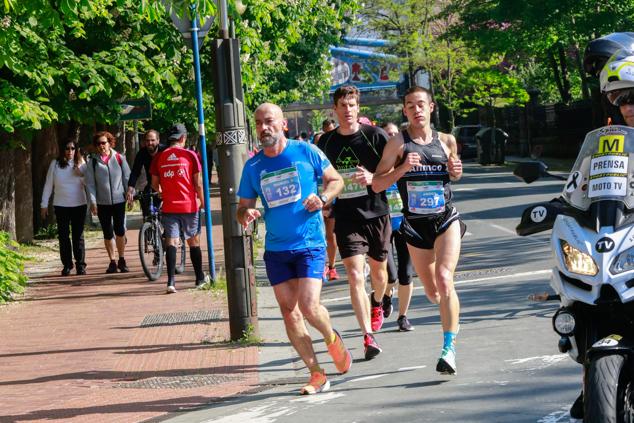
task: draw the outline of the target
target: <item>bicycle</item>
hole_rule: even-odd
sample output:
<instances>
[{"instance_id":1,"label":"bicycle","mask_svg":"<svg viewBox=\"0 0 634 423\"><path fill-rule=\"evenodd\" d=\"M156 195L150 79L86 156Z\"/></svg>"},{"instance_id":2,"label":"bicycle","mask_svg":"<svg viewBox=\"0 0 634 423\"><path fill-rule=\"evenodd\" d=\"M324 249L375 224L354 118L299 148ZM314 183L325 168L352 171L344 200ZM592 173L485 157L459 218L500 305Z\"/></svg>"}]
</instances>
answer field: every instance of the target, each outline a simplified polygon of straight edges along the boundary
<instances>
[{"instance_id":1,"label":"bicycle","mask_svg":"<svg viewBox=\"0 0 634 423\"><path fill-rule=\"evenodd\" d=\"M146 277L151 281L157 280L161 275L165 259L164 254L165 239L163 235L163 229L160 221L161 213L161 208L154 205L154 199L158 197L158 193L145 193L141 192L134 196L135 200L149 199L149 215L144 218L144 222L139 232L138 248L141 264ZM176 250L180 252L180 257L177 256L177 262L175 270L176 274L183 273L185 269L186 251L186 245L183 233L181 233L179 245Z\"/></svg>"}]
</instances>

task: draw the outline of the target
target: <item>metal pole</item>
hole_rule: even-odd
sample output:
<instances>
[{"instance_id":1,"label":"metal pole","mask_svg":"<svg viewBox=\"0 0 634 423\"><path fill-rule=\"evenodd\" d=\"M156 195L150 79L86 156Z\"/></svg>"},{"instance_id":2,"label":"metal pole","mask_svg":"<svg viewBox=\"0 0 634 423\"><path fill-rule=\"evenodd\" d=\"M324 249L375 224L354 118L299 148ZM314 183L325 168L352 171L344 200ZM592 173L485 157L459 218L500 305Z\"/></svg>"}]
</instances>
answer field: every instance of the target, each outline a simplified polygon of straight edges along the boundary
<instances>
[{"instance_id":1,"label":"metal pole","mask_svg":"<svg viewBox=\"0 0 634 423\"><path fill-rule=\"evenodd\" d=\"M197 22L198 18L195 6L192 6L192 10L191 33L194 59L195 79L197 102L200 150L202 159L203 185L205 199L204 204L207 246L209 270L213 284L216 279L212 234L212 221L210 203L209 179L207 161L208 163L205 133L203 102L201 76L200 67L198 35L199 28Z\"/></svg>"},{"instance_id":2,"label":"metal pole","mask_svg":"<svg viewBox=\"0 0 634 423\"><path fill-rule=\"evenodd\" d=\"M219 0L219 7L221 15L221 28L219 32L219 39L214 40L213 73L217 136L216 140L219 159L219 165L225 260L231 340L237 341L248 331L257 336L259 332L257 320L257 305L255 281L255 273L253 265L253 247L250 230L245 231L235 218L238 203L237 192L243 168L247 158L247 134L245 130L245 111L241 77L238 39L229 38L226 26L226 16L223 22L223 13L226 15L226 0Z\"/></svg>"},{"instance_id":3,"label":"metal pole","mask_svg":"<svg viewBox=\"0 0 634 423\"><path fill-rule=\"evenodd\" d=\"M133 149L135 154L138 153L139 149L139 145L138 126L138 120L135 119L133 122L134 134L134 145Z\"/></svg>"},{"instance_id":4,"label":"metal pole","mask_svg":"<svg viewBox=\"0 0 634 423\"><path fill-rule=\"evenodd\" d=\"M227 7L226 0L219 0L220 24L220 38L225 39L229 39L228 22L227 11Z\"/></svg>"}]
</instances>

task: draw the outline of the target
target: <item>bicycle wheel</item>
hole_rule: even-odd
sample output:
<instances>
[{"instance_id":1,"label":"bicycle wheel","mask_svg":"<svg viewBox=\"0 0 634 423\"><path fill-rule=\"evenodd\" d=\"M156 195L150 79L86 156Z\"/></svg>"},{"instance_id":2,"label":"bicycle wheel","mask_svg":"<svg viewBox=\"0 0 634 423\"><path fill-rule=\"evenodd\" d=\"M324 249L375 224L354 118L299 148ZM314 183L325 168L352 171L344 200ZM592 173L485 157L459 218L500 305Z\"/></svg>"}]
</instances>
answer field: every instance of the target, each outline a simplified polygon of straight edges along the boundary
<instances>
[{"instance_id":1,"label":"bicycle wheel","mask_svg":"<svg viewBox=\"0 0 634 423\"><path fill-rule=\"evenodd\" d=\"M175 274L180 274L185 271L186 251L186 242L183 234L181 232L179 241L179 245L177 248L177 263L175 269Z\"/></svg>"},{"instance_id":2,"label":"bicycle wheel","mask_svg":"<svg viewBox=\"0 0 634 423\"><path fill-rule=\"evenodd\" d=\"M151 281L155 281L161 276L164 258L162 244L160 235L155 223L151 222L144 222L139 233L139 252L141 264L146 277Z\"/></svg>"}]
</instances>

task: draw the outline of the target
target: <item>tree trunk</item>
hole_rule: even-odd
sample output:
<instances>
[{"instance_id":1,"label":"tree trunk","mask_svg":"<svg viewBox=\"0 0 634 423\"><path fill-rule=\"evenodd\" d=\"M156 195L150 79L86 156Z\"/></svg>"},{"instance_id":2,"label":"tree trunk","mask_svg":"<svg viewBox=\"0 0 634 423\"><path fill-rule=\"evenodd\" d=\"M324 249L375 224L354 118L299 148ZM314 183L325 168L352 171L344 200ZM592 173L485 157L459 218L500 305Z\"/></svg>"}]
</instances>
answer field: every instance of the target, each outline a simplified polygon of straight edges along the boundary
<instances>
[{"instance_id":1,"label":"tree trunk","mask_svg":"<svg viewBox=\"0 0 634 423\"><path fill-rule=\"evenodd\" d=\"M2 141L3 146L0 150L0 163L3 163L3 170L0 174L0 230L8 232L13 240L15 238L16 233L15 228L15 181L13 168L14 162L14 157L13 150L6 147L7 141Z\"/></svg>"},{"instance_id":2,"label":"tree trunk","mask_svg":"<svg viewBox=\"0 0 634 423\"><path fill-rule=\"evenodd\" d=\"M562 102L565 102L565 94L560 75L559 68L557 63L553 52L550 49L548 52L549 63L553 72L554 79L562 100Z\"/></svg>"},{"instance_id":3,"label":"tree trunk","mask_svg":"<svg viewBox=\"0 0 634 423\"><path fill-rule=\"evenodd\" d=\"M25 149L18 149L14 150L15 203L15 217L16 239L20 242L32 242L34 233L33 226L33 214L38 214L39 208L33 208L32 172L31 167L31 143L26 143Z\"/></svg>"},{"instance_id":4,"label":"tree trunk","mask_svg":"<svg viewBox=\"0 0 634 423\"><path fill-rule=\"evenodd\" d=\"M570 88L570 84L568 75L567 62L564 49L562 45L558 43L558 53L561 70L561 76L563 88L563 92L564 96L562 97L565 103L569 103L571 99Z\"/></svg>"},{"instance_id":5,"label":"tree trunk","mask_svg":"<svg viewBox=\"0 0 634 423\"><path fill-rule=\"evenodd\" d=\"M582 99L586 100L590 98L588 82L585 70L584 71L581 56L578 45L574 45L575 59L575 63L581 79Z\"/></svg>"},{"instance_id":6,"label":"tree trunk","mask_svg":"<svg viewBox=\"0 0 634 423\"><path fill-rule=\"evenodd\" d=\"M48 169L52 160L56 158L59 152L57 124L37 132L32 141L31 153L32 197L32 204L34 227L39 228L54 222L54 213L49 210L49 216L45 222L42 221L39 212L43 189Z\"/></svg>"}]
</instances>

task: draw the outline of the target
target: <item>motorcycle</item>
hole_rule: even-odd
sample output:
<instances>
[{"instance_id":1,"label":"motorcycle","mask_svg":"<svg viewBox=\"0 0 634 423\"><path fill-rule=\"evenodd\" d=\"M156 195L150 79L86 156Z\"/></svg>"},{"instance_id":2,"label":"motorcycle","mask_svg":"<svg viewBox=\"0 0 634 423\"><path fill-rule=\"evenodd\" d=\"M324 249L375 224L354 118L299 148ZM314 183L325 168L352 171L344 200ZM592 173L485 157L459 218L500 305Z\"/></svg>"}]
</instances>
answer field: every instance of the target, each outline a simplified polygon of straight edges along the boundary
<instances>
[{"instance_id":1,"label":"motorcycle","mask_svg":"<svg viewBox=\"0 0 634 423\"><path fill-rule=\"evenodd\" d=\"M553 329L560 337L557 348L584 366L584 421L607 423L634 422L634 128L616 125L600 128L588 133L573 167L565 182L561 196L548 202L536 204L526 209L516 230L520 237L552 229L551 246L556 264L552 271L550 285L556 294L549 297L560 301L560 307L552 318ZM514 173L528 183L544 176L552 176L541 162L530 162L519 164Z\"/></svg>"}]
</instances>

